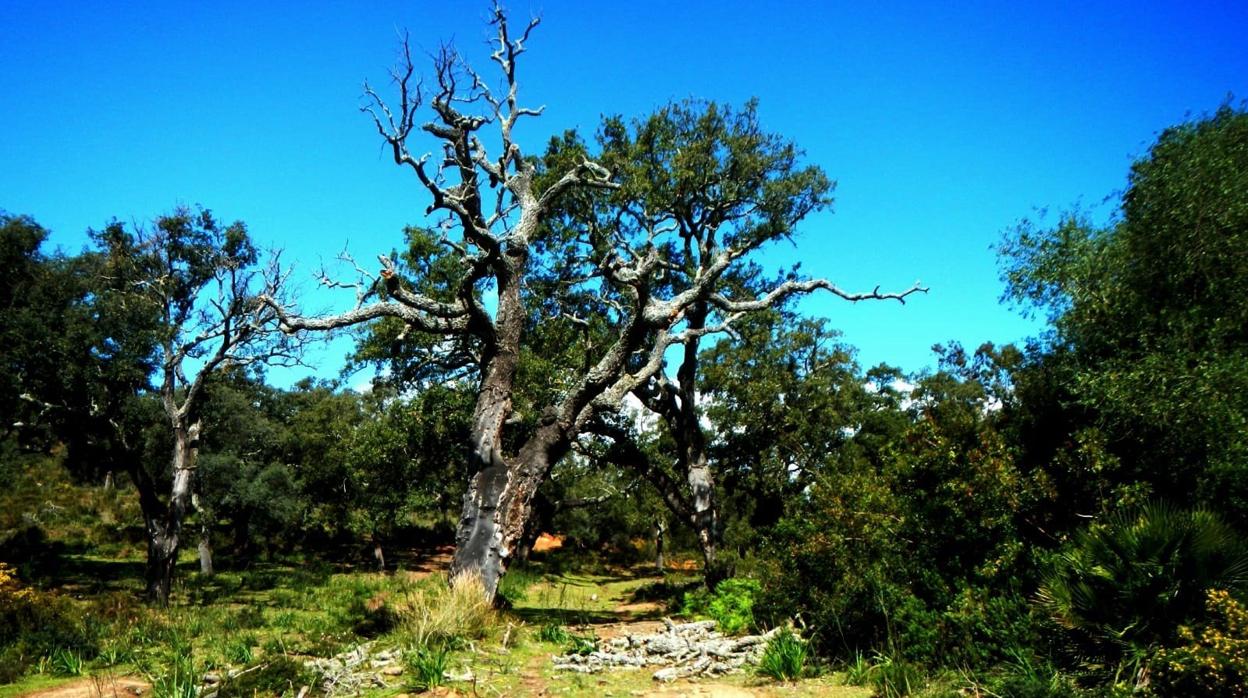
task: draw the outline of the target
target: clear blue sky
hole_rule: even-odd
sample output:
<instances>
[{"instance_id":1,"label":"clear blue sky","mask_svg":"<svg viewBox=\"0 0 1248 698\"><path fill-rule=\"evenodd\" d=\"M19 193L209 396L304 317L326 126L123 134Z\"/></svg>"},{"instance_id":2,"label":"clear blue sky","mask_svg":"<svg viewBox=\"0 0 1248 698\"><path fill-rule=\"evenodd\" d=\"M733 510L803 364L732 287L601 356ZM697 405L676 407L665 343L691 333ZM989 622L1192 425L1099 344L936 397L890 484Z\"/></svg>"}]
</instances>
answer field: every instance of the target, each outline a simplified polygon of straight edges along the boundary
<instances>
[{"instance_id":1,"label":"clear blue sky","mask_svg":"<svg viewBox=\"0 0 1248 698\"><path fill-rule=\"evenodd\" d=\"M919 278L933 290L909 304L847 304L820 296L804 302L805 311L831 318L868 365L884 361L912 371L931 364L933 342L1015 341L1036 329L997 301L1002 291L991 246L1011 223L1044 207L1097 206L1124 186L1128 166L1165 126L1216 108L1229 93L1248 98L1248 3L917 3L916 4L719 2L511 2L517 19L536 11L544 18L519 69L523 101L548 108L518 135L534 153L551 133L575 126L592 132L601 113L643 114L671 98L696 97L738 103L757 95L764 126L792 138L839 183L835 213L809 219L796 246L771 249L761 260L772 267L800 260L808 274L827 277L849 289L903 288ZM309 289L311 272L349 243L361 260L399 244L402 225L421 222L426 201L413 176L390 163L367 119L357 111L363 78L382 84L396 56L396 30L407 27L416 45L430 51L446 38L480 59L487 35L485 2L99 3L4 0L0 5L0 96L0 209L31 215L51 231L53 243L73 252L85 243L84 231L114 218L146 220L179 204L203 203L223 218L245 220L259 243L282 248ZM334 375L342 359L333 352L319 356L323 375ZM331 298L309 294L307 305L328 308Z\"/></svg>"}]
</instances>

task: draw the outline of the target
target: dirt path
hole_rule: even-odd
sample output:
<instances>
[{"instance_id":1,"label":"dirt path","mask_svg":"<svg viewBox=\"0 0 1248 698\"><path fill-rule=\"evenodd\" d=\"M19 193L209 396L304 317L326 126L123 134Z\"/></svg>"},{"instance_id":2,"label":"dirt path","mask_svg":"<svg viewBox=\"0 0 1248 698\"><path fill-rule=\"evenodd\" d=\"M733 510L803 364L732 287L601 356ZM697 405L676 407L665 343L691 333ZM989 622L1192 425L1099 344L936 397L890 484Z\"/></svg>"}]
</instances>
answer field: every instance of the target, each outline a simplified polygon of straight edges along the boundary
<instances>
[{"instance_id":1,"label":"dirt path","mask_svg":"<svg viewBox=\"0 0 1248 698\"><path fill-rule=\"evenodd\" d=\"M755 698L762 695L748 689L724 684L706 683L681 685L666 687L649 691L643 694L643 698Z\"/></svg>"},{"instance_id":2,"label":"dirt path","mask_svg":"<svg viewBox=\"0 0 1248 698\"><path fill-rule=\"evenodd\" d=\"M21 694L18 698L132 698L151 693L150 683L129 677L99 677L79 679L55 686Z\"/></svg>"}]
</instances>

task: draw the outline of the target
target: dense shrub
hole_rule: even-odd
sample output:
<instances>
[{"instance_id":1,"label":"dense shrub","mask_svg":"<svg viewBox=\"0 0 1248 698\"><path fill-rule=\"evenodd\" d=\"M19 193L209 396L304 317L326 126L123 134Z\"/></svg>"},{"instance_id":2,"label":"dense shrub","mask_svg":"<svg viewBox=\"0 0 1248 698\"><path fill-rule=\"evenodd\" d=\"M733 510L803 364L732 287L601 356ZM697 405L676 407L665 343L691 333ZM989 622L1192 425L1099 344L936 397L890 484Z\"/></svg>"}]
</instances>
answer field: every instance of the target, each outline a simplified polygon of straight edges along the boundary
<instances>
[{"instance_id":1,"label":"dense shrub","mask_svg":"<svg viewBox=\"0 0 1248 698\"><path fill-rule=\"evenodd\" d=\"M712 593L702 588L684 594L681 611L683 615L709 618L716 621L721 632L731 635L741 633L752 629L756 626L753 612L755 600L761 589L758 581L746 578L736 578L722 581Z\"/></svg>"},{"instance_id":2,"label":"dense shrub","mask_svg":"<svg viewBox=\"0 0 1248 698\"><path fill-rule=\"evenodd\" d=\"M1183 644L1173 649L1163 649L1156 654L1151 663L1152 674L1150 689L1154 695L1167 697L1207 695L1225 696L1229 698L1248 696L1248 609L1224 590L1210 590L1206 596L1206 606L1210 620L1201 628L1183 627L1179 633Z\"/></svg>"}]
</instances>

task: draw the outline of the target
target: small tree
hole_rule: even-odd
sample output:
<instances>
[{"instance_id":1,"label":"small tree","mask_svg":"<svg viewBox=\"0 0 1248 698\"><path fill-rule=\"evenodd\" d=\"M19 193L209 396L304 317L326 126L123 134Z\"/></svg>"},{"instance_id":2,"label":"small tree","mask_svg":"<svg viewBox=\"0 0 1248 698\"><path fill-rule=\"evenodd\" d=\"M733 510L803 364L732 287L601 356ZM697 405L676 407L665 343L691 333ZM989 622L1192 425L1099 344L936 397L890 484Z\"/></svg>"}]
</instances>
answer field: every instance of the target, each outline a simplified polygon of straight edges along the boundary
<instances>
[{"instance_id":1,"label":"small tree","mask_svg":"<svg viewBox=\"0 0 1248 698\"><path fill-rule=\"evenodd\" d=\"M192 493L203 424L201 406L208 379L216 372L230 368L241 369L263 363L296 362L298 348L292 338L277 331L276 317L269 305L258 302L257 296L277 297L280 279L274 274L264 275L257 270L258 254L240 221L224 227L206 210L181 209L157 219L152 227L131 232L116 223L95 236L109 261L101 278L117 301L144 308L154 320L154 359L159 399L172 444L170 493L166 502L160 499L156 478L140 463L132 462L129 470L139 495L148 536L147 589L152 601L167 604L184 521L192 509ZM117 340L106 335L100 339L106 345Z\"/></svg>"},{"instance_id":2,"label":"small tree","mask_svg":"<svg viewBox=\"0 0 1248 698\"><path fill-rule=\"evenodd\" d=\"M523 536L535 493L553 466L598 416L618 410L627 395L646 386L661 371L668 348L727 331L741 315L768 307L786 296L823 289L853 300L905 294L848 294L826 281L789 280L760 293L741 293L724 283L730 271L765 243L789 236L804 216L827 205L831 184L817 167L799 167L796 147L759 130L751 107L728 122L714 106L665 109L632 134L620 119L604 125L597 161L575 133L553 143L542 162L526 156L514 136L518 121L542 112L519 105L516 66L537 19L515 36L502 9L495 7L492 22L497 32L491 57L502 74L502 90L496 90L450 47L435 57L436 85L429 95L417 80L406 44L395 80L400 99L393 109L367 84L368 111L397 164L412 170L433 201L426 212L444 214L416 278L406 283L397 267L384 256L379 277L361 282L358 307L342 314L317 318L297 317L273 302L288 330L330 330L388 317L401 319L410 330L443 338L436 346L470 360L479 383L468 448L473 477L464 500L451 574L477 573L491 595ZM573 364L551 368L545 389L528 414L516 414L517 371L532 340L557 334L571 339L561 356L575 357ZM684 169L666 182L695 182L697 166L712 163L727 179L708 180L689 196L675 190L652 200L666 206L647 210L648 198L627 190L632 159L647 154ZM437 156L412 154L420 133L432 136ZM431 120L416 126L427 96ZM487 289L498 297L492 309L483 298ZM482 130L489 124L498 129L491 139ZM740 137L726 149L725 133Z\"/></svg>"}]
</instances>

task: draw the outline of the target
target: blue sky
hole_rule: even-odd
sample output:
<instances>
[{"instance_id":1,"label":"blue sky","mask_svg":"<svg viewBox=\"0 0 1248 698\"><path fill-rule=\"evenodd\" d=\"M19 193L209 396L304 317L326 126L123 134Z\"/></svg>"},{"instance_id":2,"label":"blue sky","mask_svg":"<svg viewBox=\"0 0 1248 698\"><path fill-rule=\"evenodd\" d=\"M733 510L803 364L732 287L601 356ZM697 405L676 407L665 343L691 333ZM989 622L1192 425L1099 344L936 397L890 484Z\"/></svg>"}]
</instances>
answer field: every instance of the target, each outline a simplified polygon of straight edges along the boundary
<instances>
[{"instance_id":1,"label":"blue sky","mask_svg":"<svg viewBox=\"0 0 1248 698\"><path fill-rule=\"evenodd\" d=\"M1216 108L1230 94L1248 98L1248 3L756 3L720 1L676 3L512 2L517 19L537 12L543 19L519 68L522 101L547 107L545 117L527 122L517 139L535 153L550 134L573 126L592 132L601 113L642 115L671 98L695 97L735 103L758 96L763 125L792 139L838 182L835 212L809 219L795 245L770 248L760 260L772 268L800 261L809 275L826 277L851 290L904 288L920 278L932 291L906 305L871 303L852 306L827 297L808 298L802 309L831 319L868 365L886 361L912 371L931 364L933 342L1018 341L1038 328L997 302L1002 291L991 246L1019 218L1081 205L1107 216L1106 198L1123 189L1128 166L1164 127ZM244 219L260 244L281 248L307 290L306 305L324 309L351 299L314 292L311 273L346 245L362 260L399 244L402 225L421 222L426 201L413 175L392 165L359 107L362 79L384 84L403 27L425 51L450 38L484 68L485 2L185 3L4 2L0 6L6 37L0 44L0 209L30 215L52 231L52 243L74 252L108 219L146 220L179 204L204 204L224 219ZM334 375L341 363L342 344L316 357L323 376Z\"/></svg>"}]
</instances>

